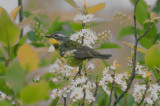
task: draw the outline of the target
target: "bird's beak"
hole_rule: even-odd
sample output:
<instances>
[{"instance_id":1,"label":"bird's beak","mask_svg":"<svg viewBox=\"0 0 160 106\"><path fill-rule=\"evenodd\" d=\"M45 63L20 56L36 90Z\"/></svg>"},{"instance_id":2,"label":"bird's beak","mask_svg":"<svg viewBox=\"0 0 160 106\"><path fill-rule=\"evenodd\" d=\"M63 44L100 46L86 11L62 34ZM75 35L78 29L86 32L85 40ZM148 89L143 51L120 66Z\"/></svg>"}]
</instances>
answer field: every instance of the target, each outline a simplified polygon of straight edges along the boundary
<instances>
[{"instance_id":1,"label":"bird's beak","mask_svg":"<svg viewBox=\"0 0 160 106\"><path fill-rule=\"evenodd\" d=\"M50 38L52 37L47 35L44 37Z\"/></svg>"}]
</instances>

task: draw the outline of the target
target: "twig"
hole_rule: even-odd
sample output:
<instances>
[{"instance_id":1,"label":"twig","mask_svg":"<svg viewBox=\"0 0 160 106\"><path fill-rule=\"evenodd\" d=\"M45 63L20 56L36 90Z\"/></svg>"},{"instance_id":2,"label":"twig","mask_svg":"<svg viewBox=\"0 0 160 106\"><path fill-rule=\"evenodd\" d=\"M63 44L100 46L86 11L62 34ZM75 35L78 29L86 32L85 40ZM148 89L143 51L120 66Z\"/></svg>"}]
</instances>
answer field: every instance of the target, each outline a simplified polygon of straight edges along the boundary
<instances>
[{"instance_id":1,"label":"twig","mask_svg":"<svg viewBox=\"0 0 160 106\"><path fill-rule=\"evenodd\" d=\"M83 97L82 106L84 106L85 105L86 93L85 87L83 91L84 95Z\"/></svg>"},{"instance_id":2,"label":"twig","mask_svg":"<svg viewBox=\"0 0 160 106\"><path fill-rule=\"evenodd\" d=\"M115 100L119 99L118 98L116 90L116 86L117 87L115 83L114 92Z\"/></svg>"},{"instance_id":3,"label":"twig","mask_svg":"<svg viewBox=\"0 0 160 106\"><path fill-rule=\"evenodd\" d=\"M110 97L109 106L111 106L112 98L112 93L114 86L114 82L113 80L111 88Z\"/></svg>"},{"instance_id":4,"label":"twig","mask_svg":"<svg viewBox=\"0 0 160 106\"><path fill-rule=\"evenodd\" d=\"M151 27L152 23L150 26L149 24L149 27L146 31L141 37L137 39L137 29L136 14L136 8L139 0L135 0L134 11L134 35L135 39L134 52L133 60L132 69L131 75L128 81L127 88L126 89L119 97L114 103L114 106L118 105L117 104L124 96L128 91L134 79L135 75L136 62L137 56L137 49L138 41L145 36Z\"/></svg>"},{"instance_id":5,"label":"twig","mask_svg":"<svg viewBox=\"0 0 160 106\"><path fill-rule=\"evenodd\" d=\"M141 105L143 102L146 96L146 94L149 88L148 81L146 83L146 89L144 93L141 101L139 101L141 102L136 105L140 106L141 106Z\"/></svg>"},{"instance_id":6,"label":"twig","mask_svg":"<svg viewBox=\"0 0 160 106\"><path fill-rule=\"evenodd\" d=\"M68 106L66 104L66 97L64 97L64 106Z\"/></svg>"},{"instance_id":7,"label":"twig","mask_svg":"<svg viewBox=\"0 0 160 106\"><path fill-rule=\"evenodd\" d=\"M139 41L148 33L153 23L151 22L148 27L144 34L139 37L138 40Z\"/></svg>"},{"instance_id":8,"label":"twig","mask_svg":"<svg viewBox=\"0 0 160 106\"><path fill-rule=\"evenodd\" d=\"M98 82L96 82L96 88L94 93L94 97L96 97L99 86L98 87ZM90 105L91 106L93 105L93 100Z\"/></svg>"},{"instance_id":9,"label":"twig","mask_svg":"<svg viewBox=\"0 0 160 106\"><path fill-rule=\"evenodd\" d=\"M18 0L18 6L21 6L21 8L19 12L19 21L22 22L23 20L23 7L22 0ZM23 36L23 30L22 28L20 35L19 39L20 38Z\"/></svg>"}]
</instances>

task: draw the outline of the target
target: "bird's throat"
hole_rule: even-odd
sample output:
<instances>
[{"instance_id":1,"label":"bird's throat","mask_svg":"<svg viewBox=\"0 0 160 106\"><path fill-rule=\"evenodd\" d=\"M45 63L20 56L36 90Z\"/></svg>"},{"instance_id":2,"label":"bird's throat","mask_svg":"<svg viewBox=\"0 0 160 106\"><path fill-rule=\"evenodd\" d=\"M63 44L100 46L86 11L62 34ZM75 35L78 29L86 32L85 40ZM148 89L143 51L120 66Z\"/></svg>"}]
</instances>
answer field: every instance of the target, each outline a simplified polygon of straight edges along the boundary
<instances>
[{"instance_id":1,"label":"bird's throat","mask_svg":"<svg viewBox=\"0 0 160 106\"><path fill-rule=\"evenodd\" d=\"M58 44L59 45L62 43L53 38L50 38L49 40L52 45Z\"/></svg>"}]
</instances>

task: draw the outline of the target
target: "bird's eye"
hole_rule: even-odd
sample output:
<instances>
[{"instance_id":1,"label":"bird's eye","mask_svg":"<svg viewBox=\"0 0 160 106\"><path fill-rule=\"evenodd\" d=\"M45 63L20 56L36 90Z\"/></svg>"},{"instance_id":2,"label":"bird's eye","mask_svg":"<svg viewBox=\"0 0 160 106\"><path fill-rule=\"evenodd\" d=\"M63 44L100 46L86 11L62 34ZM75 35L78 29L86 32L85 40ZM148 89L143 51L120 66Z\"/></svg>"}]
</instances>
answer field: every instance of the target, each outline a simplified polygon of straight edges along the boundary
<instances>
[{"instance_id":1,"label":"bird's eye","mask_svg":"<svg viewBox=\"0 0 160 106\"><path fill-rule=\"evenodd\" d=\"M55 37L58 37L58 35L55 35Z\"/></svg>"}]
</instances>

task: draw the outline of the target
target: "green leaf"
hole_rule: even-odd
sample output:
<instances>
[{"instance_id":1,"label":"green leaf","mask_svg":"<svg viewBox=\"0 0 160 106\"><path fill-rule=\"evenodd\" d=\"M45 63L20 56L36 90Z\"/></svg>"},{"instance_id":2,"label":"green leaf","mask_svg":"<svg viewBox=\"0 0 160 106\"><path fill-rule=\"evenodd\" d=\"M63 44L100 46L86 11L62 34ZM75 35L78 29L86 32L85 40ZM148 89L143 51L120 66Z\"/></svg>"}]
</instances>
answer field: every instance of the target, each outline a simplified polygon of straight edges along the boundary
<instances>
[{"instance_id":1,"label":"green leaf","mask_svg":"<svg viewBox=\"0 0 160 106\"><path fill-rule=\"evenodd\" d=\"M16 42L18 39L20 34L20 30L18 26L12 21L5 10L1 7L0 8L0 42L1 42L5 45L9 46L13 46Z\"/></svg>"},{"instance_id":2,"label":"green leaf","mask_svg":"<svg viewBox=\"0 0 160 106\"><path fill-rule=\"evenodd\" d=\"M8 69L8 72L5 77L6 77L6 80L10 87L17 93L19 93L23 87L25 80L25 75L24 71L20 65L20 64L16 62L12 62L14 63L11 63Z\"/></svg>"},{"instance_id":3,"label":"green leaf","mask_svg":"<svg viewBox=\"0 0 160 106\"><path fill-rule=\"evenodd\" d=\"M157 28L155 23L154 23L148 32L145 36L146 37L143 37L140 41L140 42L142 46L148 49L149 48L153 45L157 37ZM140 35L142 35L147 29L149 25L149 23L145 23L147 24L144 24L144 31L139 34Z\"/></svg>"},{"instance_id":4,"label":"green leaf","mask_svg":"<svg viewBox=\"0 0 160 106\"><path fill-rule=\"evenodd\" d=\"M21 91L20 96L21 99L23 103L30 104L35 103L46 98L48 95L49 91L49 87L47 82L42 82L36 85L31 85L27 86Z\"/></svg>"},{"instance_id":5,"label":"green leaf","mask_svg":"<svg viewBox=\"0 0 160 106\"><path fill-rule=\"evenodd\" d=\"M53 21L51 26L48 30L48 34L51 34L56 31L60 31L62 28L63 22L59 22L60 17L57 18Z\"/></svg>"},{"instance_id":6,"label":"green leaf","mask_svg":"<svg viewBox=\"0 0 160 106\"><path fill-rule=\"evenodd\" d=\"M109 42L105 42L98 48L96 49L101 49L114 48L122 48L117 44Z\"/></svg>"},{"instance_id":7,"label":"green leaf","mask_svg":"<svg viewBox=\"0 0 160 106\"><path fill-rule=\"evenodd\" d=\"M137 9L136 13L137 17L137 20L142 26L144 23L149 17L148 7L145 1L143 0L139 0L138 4L137 5ZM131 0L133 4L134 4L134 0Z\"/></svg>"},{"instance_id":8,"label":"green leaf","mask_svg":"<svg viewBox=\"0 0 160 106\"><path fill-rule=\"evenodd\" d=\"M5 62L0 62L0 76L5 74L6 72L6 67Z\"/></svg>"},{"instance_id":9,"label":"green leaf","mask_svg":"<svg viewBox=\"0 0 160 106\"><path fill-rule=\"evenodd\" d=\"M99 100L98 105L99 106L108 106L109 104L109 97L110 96L106 95L101 99Z\"/></svg>"},{"instance_id":10,"label":"green leaf","mask_svg":"<svg viewBox=\"0 0 160 106\"><path fill-rule=\"evenodd\" d=\"M105 3L100 3L98 4L93 6L87 9L89 14L93 14L105 8Z\"/></svg>"},{"instance_id":11,"label":"green leaf","mask_svg":"<svg viewBox=\"0 0 160 106\"><path fill-rule=\"evenodd\" d=\"M118 37L118 39L120 39L125 36L129 35L134 34L134 27L132 26L125 26L127 27L123 27L120 31Z\"/></svg>"},{"instance_id":12,"label":"green leaf","mask_svg":"<svg viewBox=\"0 0 160 106\"><path fill-rule=\"evenodd\" d=\"M71 25L74 30L74 31L78 31L82 30L83 26L82 28L82 24L78 23L72 23Z\"/></svg>"},{"instance_id":13,"label":"green leaf","mask_svg":"<svg viewBox=\"0 0 160 106\"><path fill-rule=\"evenodd\" d=\"M10 12L10 17L15 20L19 11L20 11L21 7L21 6L16 7L18 8L13 9L11 13Z\"/></svg>"},{"instance_id":14,"label":"green leaf","mask_svg":"<svg viewBox=\"0 0 160 106\"><path fill-rule=\"evenodd\" d=\"M127 105L132 106L133 106L135 102L134 103L134 99L133 96L129 95L126 95L128 96L124 98L126 99L122 98L118 104L121 106L125 106L127 102ZM126 102L126 103L125 104L125 102Z\"/></svg>"},{"instance_id":15,"label":"green leaf","mask_svg":"<svg viewBox=\"0 0 160 106\"><path fill-rule=\"evenodd\" d=\"M74 1L75 0L65 0L65 1L75 8L77 7L77 6Z\"/></svg>"},{"instance_id":16,"label":"green leaf","mask_svg":"<svg viewBox=\"0 0 160 106\"><path fill-rule=\"evenodd\" d=\"M151 69L153 74L154 74L155 79L158 80L160 76L157 69Z\"/></svg>"},{"instance_id":17,"label":"green leaf","mask_svg":"<svg viewBox=\"0 0 160 106\"><path fill-rule=\"evenodd\" d=\"M155 45L151 47L147 52L145 56L145 64L150 68L154 68L155 70L155 67L159 67L160 65L160 45Z\"/></svg>"},{"instance_id":18,"label":"green leaf","mask_svg":"<svg viewBox=\"0 0 160 106\"><path fill-rule=\"evenodd\" d=\"M160 0L157 0L155 7L153 9L154 12L159 13L160 13Z\"/></svg>"},{"instance_id":19,"label":"green leaf","mask_svg":"<svg viewBox=\"0 0 160 106\"><path fill-rule=\"evenodd\" d=\"M52 101L51 105L49 106L57 106L58 100L59 102L59 97L58 97L53 100Z\"/></svg>"},{"instance_id":20,"label":"green leaf","mask_svg":"<svg viewBox=\"0 0 160 106\"><path fill-rule=\"evenodd\" d=\"M6 101L0 101L0 106L13 106L13 105Z\"/></svg>"},{"instance_id":21,"label":"green leaf","mask_svg":"<svg viewBox=\"0 0 160 106\"><path fill-rule=\"evenodd\" d=\"M6 85L6 83L5 78L1 77L0 80L0 91L1 91L6 94L9 95L11 92L10 88Z\"/></svg>"},{"instance_id":22,"label":"green leaf","mask_svg":"<svg viewBox=\"0 0 160 106\"><path fill-rule=\"evenodd\" d=\"M35 35L35 32L34 31L30 31L29 33L28 31L28 38L32 41L37 41L37 39Z\"/></svg>"}]
</instances>

